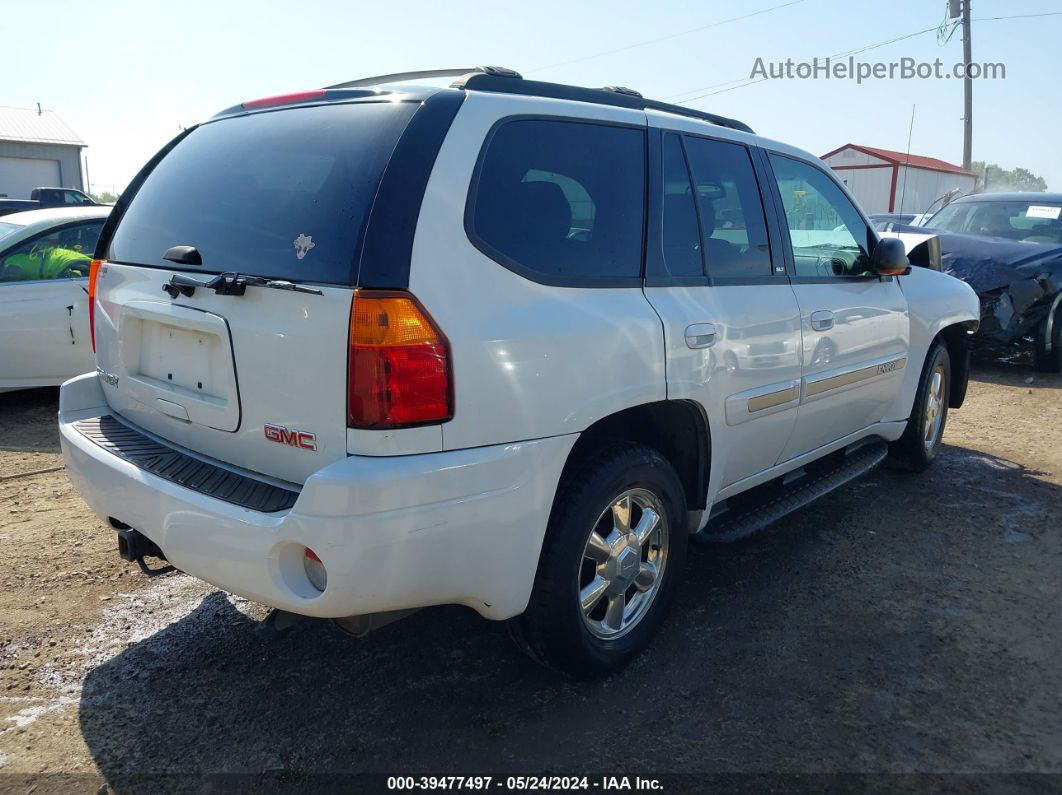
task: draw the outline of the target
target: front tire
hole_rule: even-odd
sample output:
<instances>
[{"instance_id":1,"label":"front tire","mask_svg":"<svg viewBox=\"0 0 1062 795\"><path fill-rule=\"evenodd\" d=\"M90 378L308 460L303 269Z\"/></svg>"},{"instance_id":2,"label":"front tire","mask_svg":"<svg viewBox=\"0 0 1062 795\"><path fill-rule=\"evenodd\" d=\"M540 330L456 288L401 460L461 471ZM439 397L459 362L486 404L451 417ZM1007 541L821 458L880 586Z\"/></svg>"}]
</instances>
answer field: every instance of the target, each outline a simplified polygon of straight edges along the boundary
<instances>
[{"instance_id":1,"label":"front tire","mask_svg":"<svg viewBox=\"0 0 1062 795\"><path fill-rule=\"evenodd\" d=\"M687 542L687 519L685 497L680 480L671 464L655 450L632 443L606 447L591 455L562 479L553 507L529 605L524 614L510 620L510 630L518 645L538 662L577 677L601 675L620 669L651 642L669 609L685 559Z\"/></svg>"},{"instance_id":2,"label":"front tire","mask_svg":"<svg viewBox=\"0 0 1062 795\"><path fill-rule=\"evenodd\" d=\"M946 345L938 338L930 347L921 375L912 411L906 430L901 438L890 446L890 456L897 465L914 472L921 472L928 468L937 457L946 424L950 396L951 374L950 358Z\"/></svg>"},{"instance_id":3,"label":"front tire","mask_svg":"<svg viewBox=\"0 0 1062 795\"><path fill-rule=\"evenodd\" d=\"M1053 315L1044 320L1036 337L1034 365L1039 372L1055 373L1062 373L1062 306L1058 306ZM1047 342L1049 332L1051 345L1048 351ZM1050 325L1050 332L1047 331ZM1052 320L1049 325L1048 320Z\"/></svg>"}]
</instances>

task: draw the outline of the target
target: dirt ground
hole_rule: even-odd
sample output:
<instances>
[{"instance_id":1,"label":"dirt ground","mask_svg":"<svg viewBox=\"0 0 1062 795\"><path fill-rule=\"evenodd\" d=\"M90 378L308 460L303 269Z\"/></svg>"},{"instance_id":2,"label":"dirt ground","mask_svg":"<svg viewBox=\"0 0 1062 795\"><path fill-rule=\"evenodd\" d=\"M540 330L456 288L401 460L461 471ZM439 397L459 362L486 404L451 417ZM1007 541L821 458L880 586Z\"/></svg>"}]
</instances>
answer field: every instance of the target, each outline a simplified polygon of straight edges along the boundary
<instances>
[{"instance_id":1,"label":"dirt ground","mask_svg":"<svg viewBox=\"0 0 1062 795\"><path fill-rule=\"evenodd\" d=\"M880 469L744 543L693 550L675 610L652 648L625 671L604 682L574 683L537 668L512 649L503 628L460 608L429 609L360 640L343 636L328 623L306 621L278 639L262 631L263 609L177 573L149 580L116 555L114 533L90 514L62 472L55 421L55 389L0 396L0 787L136 790L137 775L160 773L556 773L1062 773L1062 377L1038 375L1022 364L981 364L975 370L966 407L950 414L942 458L921 477ZM1062 785L1061 776L1031 779L1034 790Z\"/></svg>"}]
</instances>

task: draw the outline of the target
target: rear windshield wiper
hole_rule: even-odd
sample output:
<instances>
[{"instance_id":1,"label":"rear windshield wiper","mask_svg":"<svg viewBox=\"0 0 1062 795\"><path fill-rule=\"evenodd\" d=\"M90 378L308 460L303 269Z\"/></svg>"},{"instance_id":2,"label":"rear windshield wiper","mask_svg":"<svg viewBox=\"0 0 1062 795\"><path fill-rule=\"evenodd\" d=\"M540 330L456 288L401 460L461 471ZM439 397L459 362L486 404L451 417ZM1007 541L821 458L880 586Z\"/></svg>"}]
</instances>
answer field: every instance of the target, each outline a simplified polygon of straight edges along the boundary
<instances>
[{"instance_id":1,"label":"rear windshield wiper","mask_svg":"<svg viewBox=\"0 0 1062 795\"><path fill-rule=\"evenodd\" d=\"M324 295L321 290L301 286L288 281L230 272L220 274L209 280L205 281L175 273L168 283L164 284L162 289L174 299L181 295L188 297L194 294L195 288L212 289L219 295L245 295L247 285L318 295Z\"/></svg>"},{"instance_id":2,"label":"rear windshield wiper","mask_svg":"<svg viewBox=\"0 0 1062 795\"><path fill-rule=\"evenodd\" d=\"M259 286L270 288L310 294L323 295L322 291L318 289L305 287L296 284L286 280L272 279L256 276L246 276L234 274L237 284Z\"/></svg>"}]
</instances>

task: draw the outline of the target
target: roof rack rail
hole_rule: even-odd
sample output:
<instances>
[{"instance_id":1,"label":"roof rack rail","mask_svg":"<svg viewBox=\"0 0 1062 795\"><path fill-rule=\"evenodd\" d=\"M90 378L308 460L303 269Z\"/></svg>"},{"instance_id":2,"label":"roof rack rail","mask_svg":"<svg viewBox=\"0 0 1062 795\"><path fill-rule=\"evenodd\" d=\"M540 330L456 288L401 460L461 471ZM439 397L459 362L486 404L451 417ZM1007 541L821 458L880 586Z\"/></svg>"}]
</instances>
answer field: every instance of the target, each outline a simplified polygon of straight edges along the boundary
<instances>
[{"instance_id":1,"label":"roof rack rail","mask_svg":"<svg viewBox=\"0 0 1062 795\"><path fill-rule=\"evenodd\" d=\"M324 87L328 89L340 89L362 87L424 79L444 77L458 77L471 74L478 74L486 76L495 76L521 79L521 75L515 71L504 67L494 66L481 66L477 67L427 70L395 73L356 79Z\"/></svg>"},{"instance_id":2,"label":"roof rack rail","mask_svg":"<svg viewBox=\"0 0 1062 795\"><path fill-rule=\"evenodd\" d=\"M750 133L755 132L743 122L707 112L646 98L639 92L623 86L608 86L601 88L591 88L539 81L526 80L515 70L498 66L475 67L402 72L356 79L324 87L328 89L341 89L376 86L383 84L444 77L458 77L451 85L452 88L564 99L636 109L653 109L710 122L715 125Z\"/></svg>"},{"instance_id":3,"label":"roof rack rail","mask_svg":"<svg viewBox=\"0 0 1062 795\"><path fill-rule=\"evenodd\" d=\"M623 86L605 86L600 90L631 96L642 98L644 95L637 91Z\"/></svg>"},{"instance_id":4,"label":"roof rack rail","mask_svg":"<svg viewBox=\"0 0 1062 795\"><path fill-rule=\"evenodd\" d=\"M517 94L571 100L636 109L653 109L710 122L715 125L750 133L755 132L744 122L703 111L645 98L638 92L628 88L613 86L598 89L523 79L519 76L497 73L473 73L454 83L453 87L479 91Z\"/></svg>"}]
</instances>

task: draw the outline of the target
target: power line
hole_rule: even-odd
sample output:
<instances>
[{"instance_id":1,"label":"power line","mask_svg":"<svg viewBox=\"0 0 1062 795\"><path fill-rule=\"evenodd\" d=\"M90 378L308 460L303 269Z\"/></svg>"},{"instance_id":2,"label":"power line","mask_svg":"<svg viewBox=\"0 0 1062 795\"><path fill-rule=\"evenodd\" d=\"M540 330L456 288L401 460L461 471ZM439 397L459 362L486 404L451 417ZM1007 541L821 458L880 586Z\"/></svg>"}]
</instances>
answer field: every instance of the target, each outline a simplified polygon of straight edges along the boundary
<instances>
[{"instance_id":1,"label":"power line","mask_svg":"<svg viewBox=\"0 0 1062 795\"><path fill-rule=\"evenodd\" d=\"M527 71L528 74L582 62L593 59L676 38L712 28L739 21L805 2L805 0L791 0L788 2L739 16L713 22L708 24L617 48L596 53L569 60L535 68Z\"/></svg>"},{"instance_id":2,"label":"power line","mask_svg":"<svg viewBox=\"0 0 1062 795\"><path fill-rule=\"evenodd\" d=\"M696 91L706 91L706 93L680 100L673 100L678 104L684 104L758 83L766 82L771 78L739 78L699 88L686 91L671 95L665 99L677 97ZM939 30L939 25L849 51L826 56L831 59L859 54L933 31ZM1055 16L1062 16L1062 12L1043 12L1045 13L976 18L973 22L980 22ZM714 92L710 89L719 89Z\"/></svg>"},{"instance_id":3,"label":"power line","mask_svg":"<svg viewBox=\"0 0 1062 795\"><path fill-rule=\"evenodd\" d=\"M1062 12L1042 12L1044 13L1039 13L1016 15L1011 15L992 17L973 18L973 22L1019 19L1054 16L1062 16Z\"/></svg>"}]
</instances>

